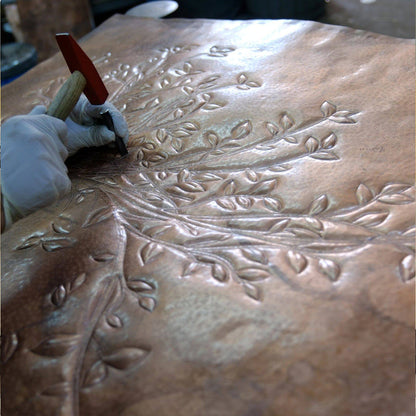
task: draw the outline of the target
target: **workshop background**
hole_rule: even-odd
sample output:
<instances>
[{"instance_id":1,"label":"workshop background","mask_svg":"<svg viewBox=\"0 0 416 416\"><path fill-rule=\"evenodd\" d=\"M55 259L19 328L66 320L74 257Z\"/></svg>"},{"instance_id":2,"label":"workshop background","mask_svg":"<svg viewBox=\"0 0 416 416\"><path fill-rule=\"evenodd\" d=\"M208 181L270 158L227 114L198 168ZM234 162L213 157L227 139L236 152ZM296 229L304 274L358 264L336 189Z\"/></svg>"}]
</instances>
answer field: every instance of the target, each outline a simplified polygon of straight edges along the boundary
<instances>
[{"instance_id":1,"label":"workshop background","mask_svg":"<svg viewBox=\"0 0 416 416\"><path fill-rule=\"evenodd\" d=\"M193 0L161 1L119 0L75 0L60 2L53 0L1 0L1 77L2 85L10 82L40 62L48 58L58 51L54 36L57 32L69 32L78 40L114 14L130 14L147 17L170 18L180 17L189 18L234 19L292 19L313 20L329 24L340 25L403 38L415 38L415 0L409 0L211 0L207 1Z\"/></svg>"}]
</instances>

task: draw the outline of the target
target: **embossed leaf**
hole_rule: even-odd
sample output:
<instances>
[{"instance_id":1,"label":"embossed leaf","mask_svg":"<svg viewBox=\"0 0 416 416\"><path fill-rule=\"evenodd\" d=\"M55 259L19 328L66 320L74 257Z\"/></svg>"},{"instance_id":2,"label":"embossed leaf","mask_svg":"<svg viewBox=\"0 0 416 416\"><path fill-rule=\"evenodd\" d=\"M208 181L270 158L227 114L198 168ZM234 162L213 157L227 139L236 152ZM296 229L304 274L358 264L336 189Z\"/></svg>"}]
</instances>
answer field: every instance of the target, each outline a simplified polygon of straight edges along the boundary
<instances>
[{"instance_id":1,"label":"embossed leaf","mask_svg":"<svg viewBox=\"0 0 416 416\"><path fill-rule=\"evenodd\" d=\"M111 314L107 316L106 319L107 324L114 328L121 328L123 325L123 323L119 316L115 314Z\"/></svg>"},{"instance_id":2,"label":"embossed leaf","mask_svg":"<svg viewBox=\"0 0 416 416\"><path fill-rule=\"evenodd\" d=\"M208 102L210 101L212 97L211 94L205 93L204 92L201 96L201 98L203 101L204 102Z\"/></svg>"},{"instance_id":3,"label":"embossed leaf","mask_svg":"<svg viewBox=\"0 0 416 416\"><path fill-rule=\"evenodd\" d=\"M154 298L148 297L141 297L139 300L139 305L146 310L150 312L152 312L156 306L156 302Z\"/></svg>"},{"instance_id":4,"label":"embossed leaf","mask_svg":"<svg viewBox=\"0 0 416 416\"><path fill-rule=\"evenodd\" d=\"M223 197L225 198L220 198L215 201L220 207L229 210L236 210L237 208L236 204L233 202L233 198L227 198Z\"/></svg>"},{"instance_id":5,"label":"embossed leaf","mask_svg":"<svg viewBox=\"0 0 416 416\"><path fill-rule=\"evenodd\" d=\"M141 259L144 265L150 261L159 255L163 252L163 248L158 244L152 242L147 244L141 249L140 254Z\"/></svg>"},{"instance_id":6,"label":"embossed leaf","mask_svg":"<svg viewBox=\"0 0 416 416\"><path fill-rule=\"evenodd\" d=\"M202 80L202 81L199 85L207 84L210 83L214 82L220 78L222 76L218 75L213 75L211 76L206 78Z\"/></svg>"},{"instance_id":7,"label":"embossed leaf","mask_svg":"<svg viewBox=\"0 0 416 416\"><path fill-rule=\"evenodd\" d=\"M159 84L160 88L165 88L170 85L170 81L169 77L166 77L162 79Z\"/></svg>"},{"instance_id":8,"label":"embossed leaf","mask_svg":"<svg viewBox=\"0 0 416 416\"><path fill-rule=\"evenodd\" d=\"M380 224L385 221L388 216L388 212L381 211L379 212L369 212L362 215L353 221L354 224L366 227L376 226Z\"/></svg>"},{"instance_id":9,"label":"embossed leaf","mask_svg":"<svg viewBox=\"0 0 416 416\"><path fill-rule=\"evenodd\" d=\"M278 183L277 179L269 179L258 183L253 186L249 189L249 192L253 195L266 195L271 193L276 187Z\"/></svg>"},{"instance_id":10,"label":"embossed leaf","mask_svg":"<svg viewBox=\"0 0 416 416\"><path fill-rule=\"evenodd\" d=\"M76 198L76 204L78 204L82 203L85 199L85 197L81 194L79 194Z\"/></svg>"},{"instance_id":11,"label":"embossed leaf","mask_svg":"<svg viewBox=\"0 0 416 416\"><path fill-rule=\"evenodd\" d=\"M150 155L147 160L150 162L154 163L159 162L166 159L167 157L168 156L164 153L158 152Z\"/></svg>"},{"instance_id":12,"label":"embossed leaf","mask_svg":"<svg viewBox=\"0 0 416 416\"><path fill-rule=\"evenodd\" d=\"M287 256L289 263L293 269L296 273L300 273L306 268L307 264L308 263L306 257L302 254L291 250L287 252Z\"/></svg>"},{"instance_id":13,"label":"embossed leaf","mask_svg":"<svg viewBox=\"0 0 416 416\"><path fill-rule=\"evenodd\" d=\"M235 183L234 180L230 180L226 182L224 187L223 190L224 195L232 195L235 193L236 189L237 188Z\"/></svg>"},{"instance_id":14,"label":"embossed leaf","mask_svg":"<svg viewBox=\"0 0 416 416\"><path fill-rule=\"evenodd\" d=\"M253 88L257 88L261 86L262 85L254 81L249 81L246 83L249 87Z\"/></svg>"},{"instance_id":15,"label":"embossed leaf","mask_svg":"<svg viewBox=\"0 0 416 416\"><path fill-rule=\"evenodd\" d=\"M269 262L264 252L255 248L248 248L246 249L241 249L241 252L244 257L248 260L256 263L260 263L265 265Z\"/></svg>"},{"instance_id":16,"label":"embossed leaf","mask_svg":"<svg viewBox=\"0 0 416 416\"><path fill-rule=\"evenodd\" d=\"M410 227L404 232L403 231L403 236L410 236L415 237L416 235L416 226L414 225Z\"/></svg>"},{"instance_id":17,"label":"embossed leaf","mask_svg":"<svg viewBox=\"0 0 416 416\"><path fill-rule=\"evenodd\" d=\"M112 216L113 216L113 213L110 207L103 207L94 211L88 215L85 221L82 225L82 229L102 222L108 219Z\"/></svg>"},{"instance_id":18,"label":"embossed leaf","mask_svg":"<svg viewBox=\"0 0 416 416\"><path fill-rule=\"evenodd\" d=\"M159 194L150 192L143 192L141 195L143 199L149 202L158 204L161 206L163 206L167 201L164 200Z\"/></svg>"},{"instance_id":19,"label":"embossed leaf","mask_svg":"<svg viewBox=\"0 0 416 416\"><path fill-rule=\"evenodd\" d=\"M322 147L325 149L329 149L334 147L337 141L337 138L335 134L333 133L331 133L331 134L322 140Z\"/></svg>"},{"instance_id":20,"label":"embossed leaf","mask_svg":"<svg viewBox=\"0 0 416 416\"><path fill-rule=\"evenodd\" d=\"M86 388L91 387L101 382L106 378L108 373L108 369L106 365L101 361L96 361L92 366L87 373L83 382L83 386L81 387Z\"/></svg>"},{"instance_id":21,"label":"embossed leaf","mask_svg":"<svg viewBox=\"0 0 416 416\"><path fill-rule=\"evenodd\" d=\"M189 73L190 72L192 68L192 64L189 62L185 62L183 68L183 70L185 73Z\"/></svg>"},{"instance_id":22,"label":"embossed leaf","mask_svg":"<svg viewBox=\"0 0 416 416\"><path fill-rule=\"evenodd\" d=\"M270 122L266 122L266 127L269 132L274 136L278 134L279 130L279 129L274 123Z\"/></svg>"},{"instance_id":23,"label":"embossed leaf","mask_svg":"<svg viewBox=\"0 0 416 416\"><path fill-rule=\"evenodd\" d=\"M291 144L296 144L298 143L298 139L295 137L291 136L287 136L283 138L285 141Z\"/></svg>"},{"instance_id":24,"label":"embossed leaf","mask_svg":"<svg viewBox=\"0 0 416 416\"><path fill-rule=\"evenodd\" d=\"M214 103L208 103L210 104L205 104L202 108L205 110L210 111L218 109L222 107L222 105Z\"/></svg>"},{"instance_id":25,"label":"embossed leaf","mask_svg":"<svg viewBox=\"0 0 416 416\"><path fill-rule=\"evenodd\" d=\"M332 115L336 112L336 106L333 104L327 101L325 101L321 106L320 108L322 112L325 117L328 117Z\"/></svg>"},{"instance_id":26,"label":"embossed leaf","mask_svg":"<svg viewBox=\"0 0 416 416\"><path fill-rule=\"evenodd\" d=\"M46 388L46 389L42 391L41 395L50 396L65 396L69 394L71 390L71 386L70 383L66 382L61 382L63 383L58 383L50 386Z\"/></svg>"},{"instance_id":27,"label":"embossed leaf","mask_svg":"<svg viewBox=\"0 0 416 416\"><path fill-rule=\"evenodd\" d=\"M311 230L314 231L321 231L323 228L323 224L319 219L312 217L309 217L305 218L305 223L303 224L306 228Z\"/></svg>"},{"instance_id":28,"label":"embossed leaf","mask_svg":"<svg viewBox=\"0 0 416 416\"><path fill-rule=\"evenodd\" d=\"M205 190L204 186L199 183L195 181L191 181L187 182L181 183L175 186L186 192L190 192L194 193L199 192L204 192Z\"/></svg>"},{"instance_id":29,"label":"embossed leaf","mask_svg":"<svg viewBox=\"0 0 416 416\"><path fill-rule=\"evenodd\" d=\"M73 247L76 243L76 240L72 238L66 237L53 237L49 238L46 238L42 239L42 247L45 251L50 252L51 252L62 249L67 248Z\"/></svg>"},{"instance_id":30,"label":"embossed leaf","mask_svg":"<svg viewBox=\"0 0 416 416\"><path fill-rule=\"evenodd\" d=\"M204 139L210 146L210 147L214 148L218 145L220 141L217 134L213 132L209 132L204 135Z\"/></svg>"},{"instance_id":31,"label":"embossed leaf","mask_svg":"<svg viewBox=\"0 0 416 416\"><path fill-rule=\"evenodd\" d=\"M32 247L33 247L39 244L41 240L41 237L46 233L37 233L29 237L20 245L16 247L16 250L20 250L25 249Z\"/></svg>"},{"instance_id":32,"label":"embossed leaf","mask_svg":"<svg viewBox=\"0 0 416 416\"><path fill-rule=\"evenodd\" d=\"M95 261L100 262L112 262L110 261L114 260L115 256L114 254L106 252L99 252L91 254L91 258Z\"/></svg>"},{"instance_id":33,"label":"embossed leaf","mask_svg":"<svg viewBox=\"0 0 416 416\"><path fill-rule=\"evenodd\" d=\"M272 234L275 233L283 231L288 225L290 222L290 220L289 219L285 219L283 220L279 220L277 221L269 228L268 233Z\"/></svg>"},{"instance_id":34,"label":"embossed leaf","mask_svg":"<svg viewBox=\"0 0 416 416\"><path fill-rule=\"evenodd\" d=\"M250 169L246 169L245 172L248 179L252 182L258 182L259 178L258 174L254 171Z\"/></svg>"},{"instance_id":35,"label":"embossed leaf","mask_svg":"<svg viewBox=\"0 0 416 416\"><path fill-rule=\"evenodd\" d=\"M6 363L12 356L16 350L18 345L18 338L16 332L11 333L2 334L1 337L1 359L3 363Z\"/></svg>"},{"instance_id":36,"label":"embossed leaf","mask_svg":"<svg viewBox=\"0 0 416 416\"><path fill-rule=\"evenodd\" d=\"M279 212L282 208L282 204L280 200L276 198L266 197L263 200L264 204L266 208L272 211Z\"/></svg>"},{"instance_id":37,"label":"embossed leaf","mask_svg":"<svg viewBox=\"0 0 416 416\"><path fill-rule=\"evenodd\" d=\"M314 152L318 149L319 145L319 143L317 139L311 136L306 141L304 146L309 153L313 153Z\"/></svg>"},{"instance_id":38,"label":"embossed leaf","mask_svg":"<svg viewBox=\"0 0 416 416\"><path fill-rule=\"evenodd\" d=\"M187 263L184 267L184 269L182 275L183 276L188 276L192 274L197 269L198 265L198 263L194 262L189 262L191 263Z\"/></svg>"},{"instance_id":39,"label":"embossed leaf","mask_svg":"<svg viewBox=\"0 0 416 416\"><path fill-rule=\"evenodd\" d=\"M179 138L173 137L171 140L171 144L173 149L177 152L180 152L183 148L184 144L183 143Z\"/></svg>"},{"instance_id":40,"label":"embossed leaf","mask_svg":"<svg viewBox=\"0 0 416 416\"><path fill-rule=\"evenodd\" d=\"M211 271L212 275L216 280L220 282L224 282L228 280L228 275L227 271L223 265L219 264L216 263L211 266Z\"/></svg>"},{"instance_id":41,"label":"embossed leaf","mask_svg":"<svg viewBox=\"0 0 416 416\"><path fill-rule=\"evenodd\" d=\"M222 180L223 179L221 176L211 173L203 173L194 175L195 180L207 182L214 181Z\"/></svg>"},{"instance_id":42,"label":"embossed leaf","mask_svg":"<svg viewBox=\"0 0 416 416\"><path fill-rule=\"evenodd\" d=\"M252 281L260 281L265 279L269 277L269 272L265 270L259 268L255 268L254 267L250 268L245 268L238 270L238 274L240 278L245 280Z\"/></svg>"},{"instance_id":43,"label":"embossed leaf","mask_svg":"<svg viewBox=\"0 0 416 416\"><path fill-rule=\"evenodd\" d=\"M57 287L56 287L52 293L51 298L52 303L56 306L59 307L64 303L67 297L67 292L64 286L62 284Z\"/></svg>"},{"instance_id":44,"label":"embossed leaf","mask_svg":"<svg viewBox=\"0 0 416 416\"><path fill-rule=\"evenodd\" d=\"M244 84L239 84L241 85L237 85L237 88L241 90L249 90L250 88L248 85Z\"/></svg>"},{"instance_id":45,"label":"embossed leaf","mask_svg":"<svg viewBox=\"0 0 416 416\"><path fill-rule=\"evenodd\" d=\"M283 129L281 130L285 131L291 128L295 124L293 119L286 113L282 113L279 119L279 126Z\"/></svg>"},{"instance_id":46,"label":"embossed leaf","mask_svg":"<svg viewBox=\"0 0 416 416\"><path fill-rule=\"evenodd\" d=\"M71 218L60 215L52 224L52 229L57 233L62 233L67 234L71 232L73 230L74 224L73 220Z\"/></svg>"},{"instance_id":47,"label":"embossed leaf","mask_svg":"<svg viewBox=\"0 0 416 416\"><path fill-rule=\"evenodd\" d=\"M244 120L246 121L241 122L231 129L231 135L232 139L237 140L239 140L246 137L251 133L252 129L252 125L250 121L248 120Z\"/></svg>"},{"instance_id":48,"label":"embossed leaf","mask_svg":"<svg viewBox=\"0 0 416 416\"><path fill-rule=\"evenodd\" d=\"M275 150L277 147L276 141L275 143L269 144L271 143L263 143L256 146L255 147L256 150L265 151Z\"/></svg>"},{"instance_id":49,"label":"embossed leaf","mask_svg":"<svg viewBox=\"0 0 416 416\"><path fill-rule=\"evenodd\" d=\"M253 199L253 198L242 196L237 196L235 200L238 205L242 208L244 209L248 209L252 207L254 202Z\"/></svg>"},{"instance_id":50,"label":"embossed leaf","mask_svg":"<svg viewBox=\"0 0 416 416\"><path fill-rule=\"evenodd\" d=\"M340 268L334 261L327 259L320 259L318 263L318 269L324 274L332 281L337 281L339 277L340 273Z\"/></svg>"},{"instance_id":51,"label":"embossed leaf","mask_svg":"<svg viewBox=\"0 0 416 416\"><path fill-rule=\"evenodd\" d=\"M151 293L155 291L155 288L153 283L145 280L142 278L134 279L136 278L131 278L127 281L127 285L129 289L135 291L135 292L146 293Z\"/></svg>"},{"instance_id":52,"label":"embossed leaf","mask_svg":"<svg viewBox=\"0 0 416 416\"><path fill-rule=\"evenodd\" d=\"M252 284L248 283L244 283L243 287L246 294L251 298L257 301L260 301L262 296L261 289L256 286Z\"/></svg>"},{"instance_id":53,"label":"embossed leaf","mask_svg":"<svg viewBox=\"0 0 416 416\"><path fill-rule=\"evenodd\" d=\"M185 94L190 95L194 92L194 88L193 88L189 86L183 86L182 89Z\"/></svg>"},{"instance_id":54,"label":"embossed leaf","mask_svg":"<svg viewBox=\"0 0 416 416\"><path fill-rule=\"evenodd\" d=\"M411 185L403 184L386 184L388 185L384 186L380 193L383 194L394 194L401 193L408 190L412 187Z\"/></svg>"},{"instance_id":55,"label":"embossed leaf","mask_svg":"<svg viewBox=\"0 0 416 416\"><path fill-rule=\"evenodd\" d=\"M243 73L239 75L237 79L239 84L244 84L247 80L248 79L246 75Z\"/></svg>"},{"instance_id":56,"label":"embossed leaf","mask_svg":"<svg viewBox=\"0 0 416 416\"><path fill-rule=\"evenodd\" d=\"M78 275L73 282L72 282L70 286L70 290L73 291L80 287L86 280L86 273L81 273L83 274Z\"/></svg>"},{"instance_id":57,"label":"embossed leaf","mask_svg":"<svg viewBox=\"0 0 416 416\"><path fill-rule=\"evenodd\" d=\"M173 116L175 120L176 120L184 116L184 111L182 109L178 108L178 109L174 111Z\"/></svg>"},{"instance_id":58,"label":"embossed leaf","mask_svg":"<svg viewBox=\"0 0 416 416\"><path fill-rule=\"evenodd\" d=\"M351 112L347 111L337 111L329 117L329 120L339 123L343 123L348 124L356 123L356 121L352 118L355 114Z\"/></svg>"},{"instance_id":59,"label":"embossed leaf","mask_svg":"<svg viewBox=\"0 0 416 416\"><path fill-rule=\"evenodd\" d=\"M399 205L408 204L414 202L414 198L405 194L399 193L395 193L397 194L384 194L377 198L378 201L384 203L394 205Z\"/></svg>"},{"instance_id":60,"label":"embossed leaf","mask_svg":"<svg viewBox=\"0 0 416 416\"><path fill-rule=\"evenodd\" d=\"M309 215L315 215L320 213L327 209L328 205L328 200L327 196L324 194L314 200L311 205L309 209Z\"/></svg>"},{"instance_id":61,"label":"embossed leaf","mask_svg":"<svg viewBox=\"0 0 416 416\"><path fill-rule=\"evenodd\" d=\"M339 158L334 152L330 151L320 151L314 153L309 156L310 157L314 159L323 160L339 160Z\"/></svg>"},{"instance_id":62,"label":"embossed leaf","mask_svg":"<svg viewBox=\"0 0 416 416\"><path fill-rule=\"evenodd\" d=\"M156 133L156 137L157 139L160 143L164 143L168 137L168 135L165 129L158 129Z\"/></svg>"},{"instance_id":63,"label":"embossed leaf","mask_svg":"<svg viewBox=\"0 0 416 416\"><path fill-rule=\"evenodd\" d=\"M356 192L357 202L358 200L359 205L364 205L373 199L373 194L369 188L364 184L360 184L357 189Z\"/></svg>"},{"instance_id":64,"label":"embossed leaf","mask_svg":"<svg viewBox=\"0 0 416 416\"><path fill-rule=\"evenodd\" d=\"M200 128L199 125L198 125L193 122L185 122L182 126L185 130L189 131L194 132L201 129Z\"/></svg>"},{"instance_id":65,"label":"embossed leaf","mask_svg":"<svg viewBox=\"0 0 416 416\"><path fill-rule=\"evenodd\" d=\"M406 282L414 278L415 276L415 258L413 254L410 254L405 257L401 260L399 268L401 277L404 282Z\"/></svg>"},{"instance_id":66,"label":"embossed leaf","mask_svg":"<svg viewBox=\"0 0 416 416\"><path fill-rule=\"evenodd\" d=\"M50 357L55 357L62 356L67 354L71 351L78 346L80 339L80 335L65 335L56 335L49 337L41 342L41 343L31 350L34 353L38 355Z\"/></svg>"},{"instance_id":67,"label":"embossed leaf","mask_svg":"<svg viewBox=\"0 0 416 416\"><path fill-rule=\"evenodd\" d=\"M236 49L232 47L216 46L214 46L210 48L210 54L213 56L228 56L226 55L230 52L232 52Z\"/></svg>"}]
</instances>

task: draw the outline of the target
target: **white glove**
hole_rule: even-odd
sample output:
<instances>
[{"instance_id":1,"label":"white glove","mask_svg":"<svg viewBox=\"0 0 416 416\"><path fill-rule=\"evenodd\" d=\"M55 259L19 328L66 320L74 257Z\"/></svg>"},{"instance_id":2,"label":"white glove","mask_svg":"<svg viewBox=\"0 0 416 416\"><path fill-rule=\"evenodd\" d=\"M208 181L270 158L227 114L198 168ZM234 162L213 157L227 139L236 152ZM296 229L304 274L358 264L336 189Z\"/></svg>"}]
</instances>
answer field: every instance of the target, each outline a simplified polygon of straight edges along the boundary
<instances>
[{"instance_id":1,"label":"white glove","mask_svg":"<svg viewBox=\"0 0 416 416\"><path fill-rule=\"evenodd\" d=\"M96 106L90 104L83 95L65 122L56 118L46 115L46 106L36 106L28 115L12 117L3 124L1 135L1 165L2 200L4 211L6 227L18 219L40 208L48 205L69 192L71 185L64 162L67 157L73 154L82 147L100 146L115 141L115 134L104 126L95 124L103 111L108 110L113 120L115 132L127 143L128 137L128 131L127 124L119 111L111 104L107 104Z\"/></svg>"},{"instance_id":2,"label":"white glove","mask_svg":"<svg viewBox=\"0 0 416 416\"><path fill-rule=\"evenodd\" d=\"M71 184L64 161L68 157L68 152L64 144L67 137L67 127L64 122L56 118L42 114L45 109L41 107L35 107L29 115L17 116L11 118L4 123L1 130L1 166L2 200L6 227L17 219L51 203L56 199L70 191Z\"/></svg>"},{"instance_id":3,"label":"white glove","mask_svg":"<svg viewBox=\"0 0 416 416\"><path fill-rule=\"evenodd\" d=\"M128 126L121 113L110 103L105 103L102 105L91 105L83 93L70 115L65 122L68 127L68 140L66 145L70 156L76 153L80 148L105 145L115 141L115 134L103 125L97 124L101 113L108 110L112 118L114 126L115 133L122 138L125 144L127 144L128 138Z\"/></svg>"}]
</instances>

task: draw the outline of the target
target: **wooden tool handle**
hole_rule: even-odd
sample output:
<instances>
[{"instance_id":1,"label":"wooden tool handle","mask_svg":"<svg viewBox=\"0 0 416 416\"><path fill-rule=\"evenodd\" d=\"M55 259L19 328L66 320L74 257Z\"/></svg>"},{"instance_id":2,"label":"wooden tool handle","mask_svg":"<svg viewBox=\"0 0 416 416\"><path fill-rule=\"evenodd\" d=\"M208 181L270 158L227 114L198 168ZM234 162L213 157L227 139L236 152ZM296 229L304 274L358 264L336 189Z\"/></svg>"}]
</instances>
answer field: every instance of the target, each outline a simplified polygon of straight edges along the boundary
<instances>
[{"instance_id":1,"label":"wooden tool handle","mask_svg":"<svg viewBox=\"0 0 416 416\"><path fill-rule=\"evenodd\" d=\"M62 86L53 100L46 114L53 116L62 120L66 119L74 107L83 91L86 85L86 80L82 73L78 71L74 71L72 74Z\"/></svg>"}]
</instances>

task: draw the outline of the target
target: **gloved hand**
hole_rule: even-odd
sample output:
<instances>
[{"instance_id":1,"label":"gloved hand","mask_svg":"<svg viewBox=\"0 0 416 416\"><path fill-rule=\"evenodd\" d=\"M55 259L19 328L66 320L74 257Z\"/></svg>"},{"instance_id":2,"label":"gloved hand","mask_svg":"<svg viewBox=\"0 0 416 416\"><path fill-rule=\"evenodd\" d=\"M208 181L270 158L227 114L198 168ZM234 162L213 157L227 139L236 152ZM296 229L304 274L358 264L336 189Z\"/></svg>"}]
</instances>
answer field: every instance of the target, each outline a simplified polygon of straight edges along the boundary
<instances>
[{"instance_id":1,"label":"gloved hand","mask_svg":"<svg viewBox=\"0 0 416 416\"><path fill-rule=\"evenodd\" d=\"M102 105L91 105L85 95L82 95L70 115L66 120L66 124L68 128L68 140L66 145L70 156L77 152L80 148L105 145L115 141L115 134L104 126L97 124L97 120L102 112L108 110L112 118L116 134L122 138L125 144L127 144L128 138L128 126L121 113L110 103L105 103Z\"/></svg>"},{"instance_id":2,"label":"gloved hand","mask_svg":"<svg viewBox=\"0 0 416 416\"><path fill-rule=\"evenodd\" d=\"M45 114L46 110L45 106L37 106L28 115L12 117L3 124L1 135L1 167L2 201L6 223L6 227L18 219L40 208L48 205L69 192L71 184L64 161L68 156L73 154L82 147L99 146L115 141L115 134L104 126L94 124L102 111L109 110L113 120L115 131L126 143L128 139L127 125L121 114L112 104L106 104L99 106L92 106L84 96L82 96L73 111L65 122Z\"/></svg>"},{"instance_id":3,"label":"gloved hand","mask_svg":"<svg viewBox=\"0 0 416 416\"><path fill-rule=\"evenodd\" d=\"M48 205L61 196L70 191L71 184L64 161L68 155L68 151L65 146L67 139L67 127L63 121L43 114L45 109L41 107L35 107L28 115L24 115L12 117L3 124L1 132L1 167L2 201L6 227L18 219L41 207Z\"/></svg>"}]
</instances>

